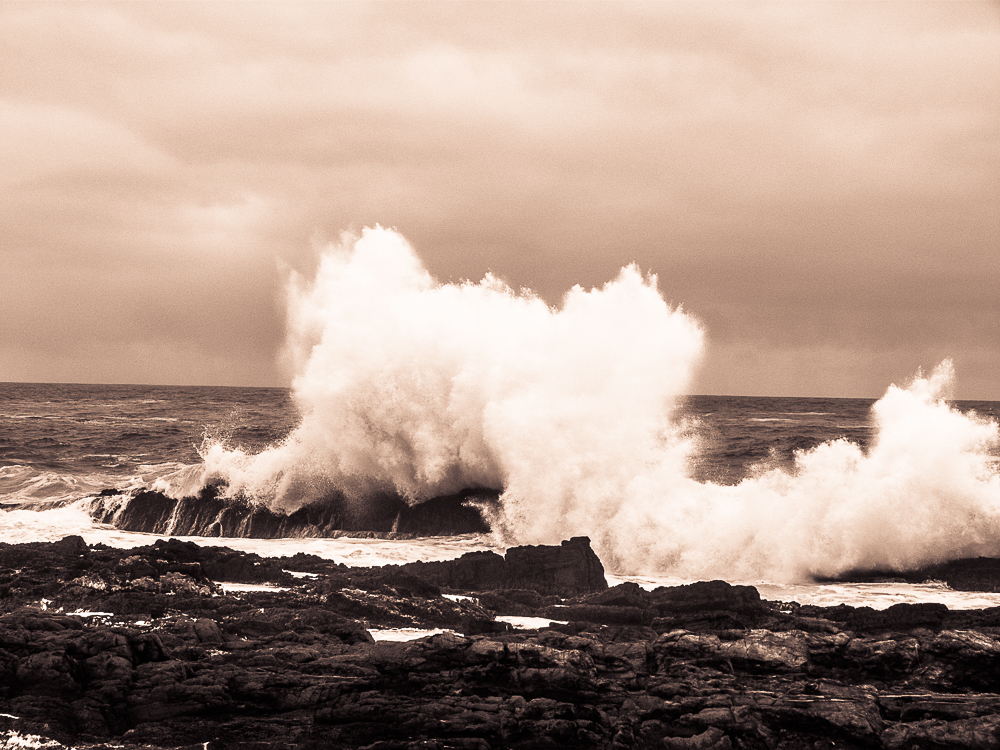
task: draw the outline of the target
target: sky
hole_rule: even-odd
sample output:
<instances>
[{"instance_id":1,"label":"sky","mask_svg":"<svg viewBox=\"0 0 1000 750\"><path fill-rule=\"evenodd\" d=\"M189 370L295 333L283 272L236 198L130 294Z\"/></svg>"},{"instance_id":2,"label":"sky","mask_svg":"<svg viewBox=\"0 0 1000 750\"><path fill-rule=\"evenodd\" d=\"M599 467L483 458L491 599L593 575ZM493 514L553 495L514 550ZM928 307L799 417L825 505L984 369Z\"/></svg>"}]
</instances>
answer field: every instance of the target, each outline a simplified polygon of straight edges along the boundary
<instances>
[{"instance_id":1,"label":"sky","mask_svg":"<svg viewBox=\"0 0 1000 750\"><path fill-rule=\"evenodd\" d=\"M632 261L657 276L662 295L703 322L709 343L691 392L708 394L872 397L951 356L956 367L958 399L1000 399L1000 2L625 2L256 2L6 2L0 10L0 381L253 385L288 385L291 375L282 364L288 274L312 274L323 245L374 224L398 229L440 281L478 280L488 271L557 305L572 285L601 286Z\"/></svg>"}]
</instances>

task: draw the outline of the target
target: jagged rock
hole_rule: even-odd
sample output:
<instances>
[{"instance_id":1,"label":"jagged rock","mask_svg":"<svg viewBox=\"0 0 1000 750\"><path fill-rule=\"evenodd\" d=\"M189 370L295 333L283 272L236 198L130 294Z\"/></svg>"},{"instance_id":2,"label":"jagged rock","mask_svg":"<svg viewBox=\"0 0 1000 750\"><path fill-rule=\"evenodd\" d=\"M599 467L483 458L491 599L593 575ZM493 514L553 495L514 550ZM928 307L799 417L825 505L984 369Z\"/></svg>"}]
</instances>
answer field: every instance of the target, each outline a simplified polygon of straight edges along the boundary
<instances>
[{"instance_id":1,"label":"jagged rock","mask_svg":"<svg viewBox=\"0 0 1000 750\"><path fill-rule=\"evenodd\" d=\"M654 607L654 599L652 594L633 582L626 582L599 592L580 598L583 603L601 606L628 607L647 609Z\"/></svg>"},{"instance_id":2,"label":"jagged rock","mask_svg":"<svg viewBox=\"0 0 1000 750\"><path fill-rule=\"evenodd\" d=\"M132 552L141 552L155 559L152 563L162 578L165 574L176 573L186 575L201 583L220 581L244 583L287 582L290 578L275 560L264 560L255 554L239 552L225 547L205 546L172 538L157 540L151 547L137 548ZM167 564L156 563L160 560Z\"/></svg>"},{"instance_id":3,"label":"jagged rock","mask_svg":"<svg viewBox=\"0 0 1000 750\"><path fill-rule=\"evenodd\" d=\"M507 581L518 584L517 588L531 589L543 594L574 595L606 590L608 586L603 565L591 548L589 537L573 537L557 546L522 546L508 549L505 557Z\"/></svg>"},{"instance_id":4,"label":"jagged rock","mask_svg":"<svg viewBox=\"0 0 1000 750\"><path fill-rule=\"evenodd\" d=\"M125 530L168 535L221 537L270 538L305 536L331 536L338 532L362 532L391 535L486 533L489 529L477 507L495 505L500 492L492 490L467 490L457 495L436 498L411 506L397 495L385 494L371 496L362 503L348 502L337 492L288 514L274 511L244 498L224 496L222 486L212 485L202 489L197 496L173 498L154 490L142 490L133 495L103 492L92 498L90 511L96 520Z\"/></svg>"},{"instance_id":5,"label":"jagged rock","mask_svg":"<svg viewBox=\"0 0 1000 750\"><path fill-rule=\"evenodd\" d=\"M90 549L82 537L78 535L71 535L51 544L50 549L54 554L65 556L75 556L84 555L88 553Z\"/></svg>"},{"instance_id":6,"label":"jagged rock","mask_svg":"<svg viewBox=\"0 0 1000 750\"><path fill-rule=\"evenodd\" d=\"M474 533L487 533L490 529L478 507L496 507L500 492L493 490L467 490L455 495L432 498L414 505L408 505L400 510L392 527L393 532L426 536Z\"/></svg>"},{"instance_id":7,"label":"jagged rock","mask_svg":"<svg viewBox=\"0 0 1000 750\"><path fill-rule=\"evenodd\" d=\"M860 608L771 607L751 589L712 582L645 592L631 585L582 595L555 610L553 596L520 587L453 602L407 569L352 569L300 555L319 579L282 579L288 590L227 594L207 585L206 569L222 560L236 560L231 569L279 572L287 563L174 541L126 551L96 546L85 551L72 540L59 547L0 545L0 558L19 561L23 571L0 573L7 588L0 602L0 735L10 727L80 749L114 746L127 750L170 748L331 748L573 748L800 749L934 750L996 747L1000 729L1000 649L995 612L952 612L942 607L902 608L873 615ZM593 619L624 612L655 614L653 626L588 623L574 618L569 624L535 631L514 631L491 617L490 603L519 607L529 614L558 610ZM367 625L401 623L462 629L410 642L375 642ZM53 611L71 602L114 615L88 618ZM105 588L66 584L87 578L105 582ZM56 592L43 612L37 592ZM164 584L183 583L175 593L161 593ZM684 622L683 628L664 629L668 622ZM157 591L140 591L148 580Z\"/></svg>"},{"instance_id":8,"label":"jagged rock","mask_svg":"<svg viewBox=\"0 0 1000 750\"><path fill-rule=\"evenodd\" d=\"M916 604L900 603L881 611L866 607L853 608L849 607L840 609L841 617L833 617L844 623L848 628L859 631L896 630L923 627L937 629L941 627L949 611L946 605L934 603L920 603Z\"/></svg>"},{"instance_id":9,"label":"jagged rock","mask_svg":"<svg viewBox=\"0 0 1000 750\"><path fill-rule=\"evenodd\" d=\"M455 560L425 562L419 561L401 566L403 571L446 588L467 591L485 591L509 588L504 557L490 551L473 551L465 554Z\"/></svg>"},{"instance_id":10,"label":"jagged rock","mask_svg":"<svg viewBox=\"0 0 1000 750\"><path fill-rule=\"evenodd\" d=\"M543 607L558 603L559 598L554 596L544 597L537 592L520 589L508 589L495 591L479 592L475 596L483 607L499 615L531 616L542 611Z\"/></svg>"},{"instance_id":11,"label":"jagged rock","mask_svg":"<svg viewBox=\"0 0 1000 750\"><path fill-rule=\"evenodd\" d=\"M934 564L915 570L855 570L847 571L837 576L819 579L822 582L864 582L903 581L913 583L936 582L942 581L954 590L994 592L1000 591L1000 559L996 558L979 557L955 560Z\"/></svg>"},{"instance_id":12,"label":"jagged rock","mask_svg":"<svg viewBox=\"0 0 1000 750\"><path fill-rule=\"evenodd\" d=\"M881 737L886 750L923 750L927 748L961 748L965 750L992 750L998 747L1000 739L1000 716L995 715L960 719L953 721L929 720L898 724L887 729Z\"/></svg>"},{"instance_id":13,"label":"jagged rock","mask_svg":"<svg viewBox=\"0 0 1000 750\"><path fill-rule=\"evenodd\" d=\"M662 618L694 612L710 612L720 610L750 615L758 615L765 610L758 591L750 586L735 586L719 580L672 587L659 587L650 592L652 603Z\"/></svg>"},{"instance_id":14,"label":"jagged rock","mask_svg":"<svg viewBox=\"0 0 1000 750\"><path fill-rule=\"evenodd\" d=\"M447 588L468 591L487 591L501 589L528 589L543 594L577 595L608 589L603 566L591 547L587 537L575 537L556 546L532 546L514 547L508 550L505 557L487 551L467 553L456 560L412 563L401 566L404 571Z\"/></svg>"},{"instance_id":15,"label":"jagged rock","mask_svg":"<svg viewBox=\"0 0 1000 750\"><path fill-rule=\"evenodd\" d=\"M664 737L661 741L661 746L667 750L731 750L732 746L730 739L718 727L710 727L703 732L691 737Z\"/></svg>"},{"instance_id":16,"label":"jagged rock","mask_svg":"<svg viewBox=\"0 0 1000 750\"><path fill-rule=\"evenodd\" d=\"M745 668L765 670L771 673L801 671L809 660L809 648L805 634L800 631L789 631L778 633L758 630L748 632L745 637L720 644L717 653L735 666L741 666Z\"/></svg>"},{"instance_id":17,"label":"jagged rock","mask_svg":"<svg viewBox=\"0 0 1000 750\"><path fill-rule=\"evenodd\" d=\"M597 624L610 625L626 625L649 626L654 619L652 610L625 606L603 606L591 604L570 604L566 605L551 606L540 610L539 615L556 620L562 620L583 621Z\"/></svg>"}]
</instances>

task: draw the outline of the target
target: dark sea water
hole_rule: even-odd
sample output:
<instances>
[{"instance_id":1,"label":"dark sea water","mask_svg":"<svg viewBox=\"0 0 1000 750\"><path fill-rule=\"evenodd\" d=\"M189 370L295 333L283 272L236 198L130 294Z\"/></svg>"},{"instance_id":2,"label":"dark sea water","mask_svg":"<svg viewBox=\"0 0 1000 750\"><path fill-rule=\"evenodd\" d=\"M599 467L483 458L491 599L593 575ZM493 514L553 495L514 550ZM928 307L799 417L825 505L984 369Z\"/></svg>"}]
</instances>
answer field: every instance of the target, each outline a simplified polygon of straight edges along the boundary
<instances>
[{"instance_id":1,"label":"dark sea water","mask_svg":"<svg viewBox=\"0 0 1000 750\"><path fill-rule=\"evenodd\" d=\"M287 436L300 420L288 389L270 388L4 383L0 385L0 503L78 497L107 488L124 488L200 462L199 450L208 439L254 454ZM693 396L681 400L677 417L691 421L700 446L692 461L691 474L699 480L732 485L751 474L761 462L790 466L794 453L841 437L866 448L873 434L870 399L771 397ZM958 409L997 419L1000 402L956 402Z\"/></svg>"},{"instance_id":2,"label":"dark sea water","mask_svg":"<svg viewBox=\"0 0 1000 750\"><path fill-rule=\"evenodd\" d=\"M295 426L296 414L287 389L110 385L0 383L0 502L65 498L153 479L181 466L200 462L199 449L206 439L217 439L254 453L284 436Z\"/></svg>"},{"instance_id":3,"label":"dark sea water","mask_svg":"<svg viewBox=\"0 0 1000 750\"><path fill-rule=\"evenodd\" d=\"M82 533L88 542L127 546L148 543L148 535L125 532L89 519L88 502L104 489L137 490L202 466L207 446L220 446L252 456L293 433L302 420L287 389L0 383L0 527L0 538L10 542L56 539L70 533ZM680 401L674 419L698 442L687 472L702 488L715 486L708 502L726 488L748 490L744 502L753 502L758 485L744 482L776 468L785 470L769 477L795 476L794 455L839 441L860 447L866 456L879 433L872 419L873 400L853 399L692 396ZM498 549L496 538L468 535L410 540L374 539L198 539L202 543L221 544L273 556L304 550L350 564L381 564L419 559L447 559L475 549ZM883 607L899 601L943 601L954 607L996 606L996 596L952 592L938 585L820 585L765 575L755 579L745 575L729 578L754 583L770 598L827 603L848 602ZM938 516L943 527L954 514L950 487L956 476L946 467L930 466L926 476L949 475L940 498L935 490L920 502L939 503ZM619 574L609 568L609 582L632 580L648 587L691 580L664 567L659 574ZM991 402L949 403L950 409L996 421L1000 404ZM983 477L979 471L971 493L985 492L988 504L1000 485L997 473ZM812 540L797 555L808 562ZM773 506L762 504L760 513L773 512ZM820 526L818 541L827 536ZM933 462L933 455L918 458Z\"/></svg>"},{"instance_id":4,"label":"dark sea water","mask_svg":"<svg viewBox=\"0 0 1000 750\"><path fill-rule=\"evenodd\" d=\"M297 412L287 389L121 385L0 383L0 501L45 500L80 495L141 481L200 461L199 448L209 439L221 440L231 447L255 453L285 437L297 423ZM707 450L695 469L699 476L717 481L736 481L748 464L767 458L772 450L782 455L841 433L860 440L867 437L866 414L871 402L819 400L692 397L683 411L700 420Z\"/></svg>"},{"instance_id":5,"label":"dark sea water","mask_svg":"<svg viewBox=\"0 0 1000 750\"><path fill-rule=\"evenodd\" d=\"M685 400L681 412L697 420L697 432L703 440L702 449L693 461L692 472L696 479L724 484L735 484L752 472L754 467L766 461L789 466L795 451L811 449L822 443L843 437L866 448L872 435L870 413L874 399L854 399L702 396L692 396Z\"/></svg>"}]
</instances>

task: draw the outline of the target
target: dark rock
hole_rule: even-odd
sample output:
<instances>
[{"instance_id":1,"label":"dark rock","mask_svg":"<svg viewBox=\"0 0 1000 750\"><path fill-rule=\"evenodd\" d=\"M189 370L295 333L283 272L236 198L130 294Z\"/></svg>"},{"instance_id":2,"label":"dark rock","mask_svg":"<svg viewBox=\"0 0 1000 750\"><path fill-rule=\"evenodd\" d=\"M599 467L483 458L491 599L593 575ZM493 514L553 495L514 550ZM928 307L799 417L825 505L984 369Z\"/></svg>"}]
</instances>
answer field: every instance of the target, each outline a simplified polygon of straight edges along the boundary
<instances>
[{"instance_id":1,"label":"dark rock","mask_svg":"<svg viewBox=\"0 0 1000 750\"><path fill-rule=\"evenodd\" d=\"M976 749L1000 747L1000 613L991 610L954 612L939 606L902 606L879 612L865 608L772 607L751 589L714 581L647 592L630 585L580 595L556 609L554 598L533 588L502 588L473 600L448 600L407 568L351 569L302 555L295 558L321 578L287 581L289 590L227 594L209 586L204 571L216 565L244 572L279 569L286 563L175 541L132 550L88 549L73 541L51 545L0 545L0 560L18 560L17 593L0 597L0 730L58 740L64 747L145 750L204 747L255 750L266 748L511 748L682 748L688 750ZM538 614L561 612L570 623L532 631L512 631L481 605L494 603ZM455 630L408 642L374 642L367 625L446 625ZM52 611L78 602L114 616L85 618ZM57 592L44 612L35 596L41 590ZM158 585L156 592L135 588L144 580Z\"/></svg>"},{"instance_id":2,"label":"dark rock","mask_svg":"<svg viewBox=\"0 0 1000 750\"><path fill-rule=\"evenodd\" d=\"M543 596L536 591L528 589L507 588L501 593L505 599L514 603L528 607L530 609L536 609L545 606L550 606L559 603L559 598L553 595Z\"/></svg>"},{"instance_id":3,"label":"dark rock","mask_svg":"<svg viewBox=\"0 0 1000 750\"><path fill-rule=\"evenodd\" d=\"M133 555L119 561L114 569L128 581L144 578L151 578L158 575L156 567L142 555Z\"/></svg>"},{"instance_id":4,"label":"dark rock","mask_svg":"<svg viewBox=\"0 0 1000 750\"><path fill-rule=\"evenodd\" d=\"M314 608L302 609L271 608L264 611L250 610L241 611L238 615L227 618L222 624L225 631L242 637L257 638L268 637L287 632L301 632L307 630L324 635L331 635L347 643L373 643L371 636L361 623L325 609Z\"/></svg>"},{"instance_id":5,"label":"dark rock","mask_svg":"<svg viewBox=\"0 0 1000 750\"><path fill-rule=\"evenodd\" d=\"M487 591L501 589L528 589L543 594L570 596L606 590L607 586L603 566L591 547L587 537L576 537L557 546L533 546L515 547L508 550L505 557L486 551L467 553L456 560L412 563L400 567L405 571L446 588L468 591Z\"/></svg>"},{"instance_id":6,"label":"dark rock","mask_svg":"<svg viewBox=\"0 0 1000 750\"><path fill-rule=\"evenodd\" d=\"M523 546L508 549L505 557L507 581L517 583L519 588L531 589L544 594L571 595L602 591L608 588L603 565L591 548L589 537L575 537L562 542L560 546Z\"/></svg>"},{"instance_id":7,"label":"dark rock","mask_svg":"<svg viewBox=\"0 0 1000 750\"><path fill-rule=\"evenodd\" d=\"M194 633L200 643L222 643L223 639L220 629L217 623L213 620L203 618L195 621L193 625Z\"/></svg>"},{"instance_id":8,"label":"dark rock","mask_svg":"<svg viewBox=\"0 0 1000 750\"><path fill-rule=\"evenodd\" d=\"M238 552L225 547L205 546L172 538L159 540L147 548L136 548L135 552L145 553L157 560L163 559L168 564L156 566L161 576L166 573L180 573L200 582L217 581L244 583L285 583L292 579L283 570L276 560L264 560L255 554Z\"/></svg>"},{"instance_id":9,"label":"dark rock","mask_svg":"<svg viewBox=\"0 0 1000 750\"><path fill-rule=\"evenodd\" d=\"M674 587L659 587L650 592L651 603L661 617L672 617L694 613L709 613L721 611L741 614L752 618L763 614L766 610L757 590L750 586L735 586L719 580Z\"/></svg>"},{"instance_id":10,"label":"dark rock","mask_svg":"<svg viewBox=\"0 0 1000 750\"><path fill-rule=\"evenodd\" d=\"M690 737L664 737L661 741L661 746L667 750L732 750L732 744L728 736L718 727L710 727L701 733Z\"/></svg>"},{"instance_id":11,"label":"dark rock","mask_svg":"<svg viewBox=\"0 0 1000 750\"><path fill-rule=\"evenodd\" d=\"M844 627L854 630L867 632L883 630L899 630L917 628L941 629L951 614L947 606L939 603L898 603L884 610L876 610L870 607L854 607L843 605L832 607L801 607L798 613L808 615L812 618L822 617L827 620L842 623Z\"/></svg>"},{"instance_id":12,"label":"dark rock","mask_svg":"<svg viewBox=\"0 0 1000 750\"><path fill-rule=\"evenodd\" d=\"M498 615L533 616L541 606L542 597L536 592L531 592L537 599L537 603L530 605L515 601L505 595L505 591L478 592L475 597L481 606Z\"/></svg>"},{"instance_id":13,"label":"dark rock","mask_svg":"<svg viewBox=\"0 0 1000 750\"><path fill-rule=\"evenodd\" d=\"M953 590L995 592L1000 591L1000 559L981 557L977 558L952 561L922 569L916 574L924 581L943 581Z\"/></svg>"},{"instance_id":14,"label":"dark rock","mask_svg":"<svg viewBox=\"0 0 1000 750\"><path fill-rule=\"evenodd\" d=\"M556 620L573 620L608 625L631 625L648 626L652 624L654 619L650 609L626 606L603 606L592 604L570 604L568 605L547 607L540 610L538 615Z\"/></svg>"},{"instance_id":15,"label":"dark rock","mask_svg":"<svg viewBox=\"0 0 1000 750\"><path fill-rule=\"evenodd\" d=\"M457 495L437 497L401 509L392 528L396 532L426 536L474 533L486 533L490 530L479 507L496 507L500 492L493 490L466 490Z\"/></svg>"},{"instance_id":16,"label":"dark rock","mask_svg":"<svg viewBox=\"0 0 1000 750\"><path fill-rule=\"evenodd\" d=\"M651 608L654 603L653 596L634 582L626 582L601 592L581 598L583 603L603 606L632 607L643 609Z\"/></svg>"},{"instance_id":17,"label":"dark rock","mask_svg":"<svg viewBox=\"0 0 1000 750\"><path fill-rule=\"evenodd\" d=\"M902 630L925 627L939 629L942 625L949 611L946 605L934 603L900 603L891 606L885 610L861 617L852 618L849 622L850 626L859 630L870 630L879 629Z\"/></svg>"},{"instance_id":18,"label":"dark rock","mask_svg":"<svg viewBox=\"0 0 1000 750\"><path fill-rule=\"evenodd\" d=\"M71 535L52 543L50 548L55 554L65 556L77 556L87 554L90 550L88 546L82 537L78 535Z\"/></svg>"},{"instance_id":19,"label":"dark rock","mask_svg":"<svg viewBox=\"0 0 1000 750\"><path fill-rule=\"evenodd\" d=\"M402 570L416 577L432 582L440 587L465 591L483 591L506 588L508 582L504 558L494 552L486 551L477 551L464 554L456 560L424 562L420 561L401 566Z\"/></svg>"},{"instance_id":20,"label":"dark rock","mask_svg":"<svg viewBox=\"0 0 1000 750\"><path fill-rule=\"evenodd\" d=\"M902 723L889 727L884 733L882 739L886 750L923 750L927 748L962 748L966 750L991 750L998 747L1000 740L1000 716L995 715L960 719L952 721L930 720Z\"/></svg>"},{"instance_id":21,"label":"dark rock","mask_svg":"<svg viewBox=\"0 0 1000 750\"><path fill-rule=\"evenodd\" d=\"M203 487L196 496L172 498L153 490L143 490L131 495L103 491L92 499L91 513L99 522L112 524L124 530L182 536L273 538L300 536L332 536L339 532L392 536L481 533L489 530L480 510L496 504L499 492L492 490L466 490L458 495L434 498L410 507L401 497L391 494L376 494L359 503L348 501L342 494L334 492L289 514L278 512L242 497L227 497L219 484Z\"/></svg>"},{"instance_id":22,"label":"dark rock","mask_svg":"<svg viewBox=\"0 0 1000 750\"><path fill-rule=\"evenodd\" d=\"M930 565L914 570L905 570L901 571L881 569L847 571L837 576L819 578L817 582L867 582L900 581L914 583L936 582L943 581L954 590L994 592L1000 591L1000 559L996 558L979 557L954 560Z\"/></svg>"},{"instance_id":23,"label":"dark rock","mask_svg":"<svg viewBox=\"0 0 1000 750\"><path fill-rule=\"evenodd\" d=\"M383 568L369 568L352 576L348 576L347 580L349 584L368 590L380 589L393 591L396 595L406 598L414 597L429 598L441 597L441 587L409 573L395 566L387 566ZM335 584L339 588L343 588L339 581Z\"/></svg>"},{"instance_id":24,"label":"dark rock","mask_svg":"<svg viewBox=\"0 0 1000 750\"><path fill-rule=\"evenodd\" d=\"M504 633L508 632L513 629L509 623L502 621L498 621L490 617L480 617L468 616L462 618L458 627L459 632L467 636L478 635Z\"/></svg>"}]
</instances>

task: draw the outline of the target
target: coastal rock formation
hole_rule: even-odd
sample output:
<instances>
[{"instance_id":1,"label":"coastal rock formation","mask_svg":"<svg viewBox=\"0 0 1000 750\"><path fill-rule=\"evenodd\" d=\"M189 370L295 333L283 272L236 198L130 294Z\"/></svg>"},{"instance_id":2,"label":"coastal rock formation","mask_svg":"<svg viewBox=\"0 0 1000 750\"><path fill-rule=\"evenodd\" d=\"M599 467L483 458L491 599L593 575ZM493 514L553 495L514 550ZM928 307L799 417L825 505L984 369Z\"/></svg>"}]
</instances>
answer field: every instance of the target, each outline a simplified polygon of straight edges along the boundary
<instances>
[{"instance_id":1,"label":"coastal rock formation","mask_svg":"<svg viewBox=\"0 0 1000 750\"><path fill-rule=\"evenodd\" d=\"M545 594L577 595L608 589L603 566L586 537L575 537L557 546L521 546L508 549L505 556L486 551L468 553L455 560L411 563L401 566L403 571L444 587L468 591L488 591L498 589L526 589Z\"/></svg>"},{"instance_id":2,"label":"coastal rock formation","mask_svg":"<svg viewBox=\"0 0 1000 750\"><path fill-rule=\"evenodd\" d=\"M441 535L488 532L489 528L478 508L496 504L499 493L493 490L468 490L456 495L434 498L416 505L407 504L401 497L389 494L373 496L364 503L349 503L337 494L287 514L281 513L245 499L224 497L216 486L207 486L194 496L175 499L155 490L143 490L133 494L108 490L91 499L90 513L98 522L113 525L123 530L166 535L251 538L332 537L344 533L392 536Z\"/></svg>"},{"instance_id":3,"label":"coastal rock formation","mask_svg":"<svg viewBox=\"0 0 1000 750\"><path fill-rule=\"evenodd\" d=\"M921 583L929 581L942 581L954 590L994 592L1000 591L1000 559L994 558L979 557L960 559L934 564L915 570L906 571L886 570L855 570L823 580L833 582L849 581L853 582L876 581L903 581L911 583Z\"/></svg>"},{"instance_id":4,"label":"coastal rock formation","mask_svg":"<svg viewBox=\"0 0 1000 750\"><path fill-rule=\"evenodd\" d=\"M686 627L725 629L751 627L769 612L762 602L756 589L748 586L734 586L722 581L709 581L674 587L659 587L651 591L646 591L634 583L625 583L608 590L578 599L571 603L551 604L544 609L545 616L556 618L560 617L603 624L652 626L660 629Z\"/></svg>"},{"instance_id":5,"label":"coastal rock formation","mask_svg":"<svg viewBox=\"0 0 1000 750\"><path fill-rule=\"evenodd\" d=\"M992 749L1000 736L1000 609L955 612L939 605L898 605L882 612L852 607L810 607L761 601L755 589L714 581L646 591L632 584L576 595L568 591L544 593L522 586L463 596L441 596L442 584L415 576L412 567L350 568L308 555L271 559L171 540L129 550L89 547L77 536L52 544L0 545L0 737L52 748L265 748L405 750L420 748L665 748L672 750ZM555 619L542 629L516 631L494 617L503 607ZM407 642L377 640L383 627L446 627L445 631ZM278 584L265 591L227 591L226 577ZM572 541L554 549L579 551L582 542Z\"/></svg>"}]
</instances>

